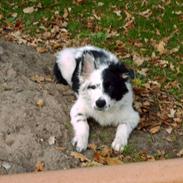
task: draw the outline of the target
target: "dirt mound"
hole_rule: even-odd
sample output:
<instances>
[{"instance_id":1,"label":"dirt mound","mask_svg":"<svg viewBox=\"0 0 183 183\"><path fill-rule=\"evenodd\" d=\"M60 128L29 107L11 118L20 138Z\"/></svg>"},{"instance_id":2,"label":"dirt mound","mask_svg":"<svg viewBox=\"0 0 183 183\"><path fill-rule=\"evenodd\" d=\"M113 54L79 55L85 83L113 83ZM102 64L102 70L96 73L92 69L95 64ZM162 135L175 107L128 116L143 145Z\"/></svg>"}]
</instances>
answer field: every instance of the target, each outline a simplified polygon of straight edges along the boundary
<instances>
[{"instance_id":1,"label":"dirt mound","mask_svg":"<svg viewBox=\"0 0 183 183\"><path fill-rule=\"evenodd\" d=\"M69 111L71 103L74 97L69 88L61 85L56 85L51 77L54 60L54 56L49 54L41 55L37 54L32 48L26 46L22 46L11 43L5 42L1 40L0 43L0 119L0 174L9 173L25 172L34 171L35 167L38 162L44 162L45 166L45 169L63 169L77 166L77 161L69 156L68 151L72 148L70 144L72 129L69 122Z\"/></svg>"}]
</instances>

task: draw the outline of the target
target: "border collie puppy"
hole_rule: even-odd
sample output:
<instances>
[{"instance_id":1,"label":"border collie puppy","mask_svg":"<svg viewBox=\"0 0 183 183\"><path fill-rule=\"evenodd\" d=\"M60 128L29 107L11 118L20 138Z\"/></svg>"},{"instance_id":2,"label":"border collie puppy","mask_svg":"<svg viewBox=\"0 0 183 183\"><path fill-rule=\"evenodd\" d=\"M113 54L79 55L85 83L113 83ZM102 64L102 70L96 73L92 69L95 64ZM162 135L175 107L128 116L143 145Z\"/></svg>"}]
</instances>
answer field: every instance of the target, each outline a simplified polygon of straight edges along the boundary
<instances>
[{"instance_id":1,"label":"border collie puppy","mask_svg":"<svg viewBox=\"0 0 183 183\"><path fill-rule=\"evenodd\" d=\"M130 78L132 77L133 73L125 67L122 63L118 61L117 57L108 51L92 46L83 46L85 47L73 48L66 48L59 52L54 67L54 74L59 83L70 85L77 95L77 99L70 112L71 120L74 129L75 135L72 141L72 145L76 146L76 150L80 152L86 149L88 144L89 130L89 126L86 120L90 117L94 118L101 126L112 125L117 126L117 129L115 137L112 143L112 148L117 151L122 151L127 144L128 138L133 129L136 127L139 121L139 114L134 110L132 105L133 101L133 96L132 87L130 83Z\"/></svg>"}]
</instances>

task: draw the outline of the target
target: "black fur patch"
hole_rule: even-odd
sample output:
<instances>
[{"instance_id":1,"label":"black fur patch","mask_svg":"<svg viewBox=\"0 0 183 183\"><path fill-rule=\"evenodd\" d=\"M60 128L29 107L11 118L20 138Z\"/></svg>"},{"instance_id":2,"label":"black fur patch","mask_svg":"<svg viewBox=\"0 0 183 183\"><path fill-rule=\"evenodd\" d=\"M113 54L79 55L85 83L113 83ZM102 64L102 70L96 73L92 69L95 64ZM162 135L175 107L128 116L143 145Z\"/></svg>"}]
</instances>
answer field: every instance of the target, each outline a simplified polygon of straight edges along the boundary
<instances>
[{"instance_id":1,"label":"black fur patch","mask_svg":"<svg viewBox=\"0 0 183 183\"><path fill-rule=\"evenodd\" d=\"M110 62L111 64L111 60L109 60L109 58L107 54L103 51L102 50L98 51L100 50L89 50L89 51L93 56L95 59L95 68L97 68L101 66L101 64L105 64L109 65Z\"/></svg>"},{"instance_id":2,"label":"black fur patch","mask_svg":"<svg viewBox=\"0 0 183 183\"><path fill-rule=\"evenodd\" d=\"M72 83L72 88L77 94L80 86L79 75L80 74L79 71L79 67L82 60L81 56L80 58L76 59L76 66L72 76L72 80L71 78L73 85Z\"/></svg>"},{"instance_id":3,"label":"black fur patch","mask_svg":"<svg viewBox=\"0 0 183 183\"><path fill-rule=\"evenodd\" d=\"M116 63L118 64L112 63L114 64L110 64L108 68L104 69L102 74L103 80L103 84L104 92L110 96L113 99L117 101L121 100L121 99L128 91L127 86L126 88L125 82L128 80L122 78L122 74L127 73L129 72L127 68L122 64L120 63Z\"/></svg>"},{"instance_id":4,"label":"black fur patch","mask_svg":"<svg viewBox=\"0 0 183 183\"><path fill-rule=\"evenodd\" d=\"M95 50L90 50L90 51L93 55L95 59L101 58L105 58L106 60L107 56L105 53L106 52Z\"/></svg>"},{"instance_id":5,"label":"black fur patch","mask_svg":"<svg viewBox=\"0 0 183 183\"><path fill-rule=\"evenodd\" d=\"M55 63L53 70L53 72L58 83L61 83L65 85L68 85L67 81L64 79L59 68L57 63Z\"/></svg>"}]
</instances>

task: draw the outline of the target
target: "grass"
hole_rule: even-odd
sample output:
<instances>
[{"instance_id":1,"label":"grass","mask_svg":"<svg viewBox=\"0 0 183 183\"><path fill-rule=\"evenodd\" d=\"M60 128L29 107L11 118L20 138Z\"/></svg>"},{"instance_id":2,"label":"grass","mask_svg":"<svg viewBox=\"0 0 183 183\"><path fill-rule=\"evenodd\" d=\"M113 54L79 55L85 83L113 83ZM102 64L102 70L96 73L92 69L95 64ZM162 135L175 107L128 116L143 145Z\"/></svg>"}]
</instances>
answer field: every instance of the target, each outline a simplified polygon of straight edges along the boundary
<instances>
[{"instance_id":1,"label":"grass","mask_svg":"<svg viewBox=\"0 0 183 183\"><path fill-rule=\"evenodd\" d=\"M167 90L170 94L175 95L179 99L181 99L183 94L183 68L182 64L183 42L183 22L181 17L183 16L182 9L182 2L178 0L165 3L159 0L152 0L148 1L143 4L141 0L129 1L125 0L121 1L107 0L99 2L97 1L86 1L85 3L77 4L70 0L53 0L55 1L47 0L32 0L26 1L20 0L12 1L14 0L4 1L6 0L0 2L0 13L4 18L0 19L1 23L4 27L8 27L10 25L16 25L17 21L20 21L23 25L24 32L28 34L35 35L39 32L45 32L43 21L45 19L48 23L53 18L56 12L60 14L61 16L64 15L64 10L68 10L70 14L66 17L68 25L66 27L70 34L72 39L77 39L81 41L87 38L89 39L90 43L100 47L104 47L114 52L117 48L116 41L120 41L124 43L124 50L131 54L135 51L137 53L143 56L151 57L153 52L162 60L167 60L169 64L173 64L175 69L173 71L169 68L161 68L153 63L147 63L141 66L141 68L150 68L148 75L142 83L145 82L147 77L152 80L155 80L158 75L167 79L162 84L163 88L168 83L177 80L180 86L176 88L171 88ZM178 49L174 54L166 54L160 55L156 49L151 44L152 40L156 41L157 43L167 37L171 36L165 46L167 50ZM29 14L24 14L23 9L27 7L34 7L36 10ZM124 26L129 20L126 19L133 19L133 22L126 32ZM91 18L93 21L91 27L86 26ZM109 32L113 31L117 32L109 38ZM134 44L137 41L143 45L139 47ZM133 65L137 71L139 68L134 66L133 62L127 62ZM139 76L138 80L143 80L143 77ZM18 15L13 16L14 12Z\"/></svg>"}]
</instances>

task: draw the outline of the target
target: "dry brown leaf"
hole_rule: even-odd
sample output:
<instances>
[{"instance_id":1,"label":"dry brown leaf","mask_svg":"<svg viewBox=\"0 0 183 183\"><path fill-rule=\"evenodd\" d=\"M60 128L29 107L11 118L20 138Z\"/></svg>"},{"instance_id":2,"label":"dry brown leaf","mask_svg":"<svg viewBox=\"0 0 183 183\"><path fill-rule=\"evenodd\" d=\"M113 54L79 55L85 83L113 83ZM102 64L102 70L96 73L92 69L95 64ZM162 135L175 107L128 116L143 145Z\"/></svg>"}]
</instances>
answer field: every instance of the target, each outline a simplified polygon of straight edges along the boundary
<instances>
[{"instance_id":1,"label":"dry brown leaf","mask_svg":"<svg viewBox=\"0 0 183 183\"><path fill-rule=\"evenodd\" d=\"M4 17L2 16L4 15L0 14L0 20Z\"/></svg>"},{"instance_id":2,"label":"dry brown leaf","mask_svg":"<svg viewBox=\"0 0 183 183\"><path fill-rule=\"evenodd\" d=\"M78 159L82 162L89 162L90 161L87 157L82 154L78 152L73 151L72 153L71 151L71 156L72 156L76 159Z\"/></svg>"},{"instance_id":3,"label":"dry brown leaf","mask_svg":"<svg viewBox=\"0 0 183 183\"><path fill-rule=\"evenodd\" d=\"M177 153L177 157L182 157L183 155L183 149L182 149Z\"/></svg>"},{"instance_id":4,"label":"dry brown leaf","mask_svg":"<svg viewBox=\"0 0 183 183\"><path fill-rule=\"evenodd\" d=\"M51 33L49 32L44 32L43 34L43 38L49 39L50 37L51 39Z\"/></svg>"},{"instance_id":5,"label":"dry brown leaf","mask_svg":"<svg viewBox=\"0 0 183 183\"><path fill-rule=\"evenodd\" d=\"M125 30L125 32L129 32L127 31L132 28L134 25L134 19L135 19L133 15L132 17L132 13L131 15L127 10L124 10L124 12L126 15L125 21L125 25L123 27Z\"/></svg>"},{"instance_id":6,"label":"dry brown leaf","mask_svg":"<svg viewBox=\"0 0 183 183\"><path fill-rule=\"evenodd\" d=\"M45 104L43 99L38 99L36 102L36 106L40 108L42 108Z\"/></svg>"},{"instance_id":7,"label":"dry brown leaf","mask_svg":"<svg viewBox=\"0 0 183 183\"><path fill-rule=\"evenodd\" d=\"M168 134L171 134L173 129L172 127L169 127L165 129Z\"/></svg>"},{"instance_id":8,"label":"dry brown leaf","mask_svg":"<svg viewBox=\"0 0 183 183\"><path fill-rule=\"evenodd\" d=\"M175 116L176 110L172 109L170 109L170 113L168 115L169 118L174 118Z\"/></svg>"},{"instance_id":9,"label":"dry brown leaf","mask_svg":"<svg viewBox=\"0 0 183 183\"><path fill-rule=\"evenodd\" d=\"M122 10L117 10L119 9L113 11L116 15L120 17L122 12L120 11Z\"/></svg>"},{"instance_id":10,"label":"dry brown leaf","mask_svg":"<svg viewBox=\"0 0 183 183\"><path fill-rule=\"evenodd\" d=\"M148 131L152 134L154 134L159 132L160 130L160 126L156 126L154 127L153 127Z\"/></svg>"},{"instance_id":11,"label":"dry brown leaf","mask_svg":"<svg viewBox=\"0 0 183 183\"><path fill-rule=\"evenodd\" d=\"M165 51L167 51L165 47L166 45L165 41L161 40L158 44L155 44L155 47L160 54L163 54L167 52Z\"/></svg>"},{"instance_id":12,"label":"dry brown leaf","mask_svg":"<svg viewBox=\"0 0 183 183\"><path fill-rule=\"evenodd\" d=\"M141 70L137 71L138 73L144 76L147 76L147 72L150 70L147 68L142 68Z\"/></svg>"},{"instance_id":13,"label":"dry brown leaf","mask_svg":"<svg viewBox=\"0 0 183 183\"><path fill-rule=\"evenodd\" d=\"M102 154L99 152L95 152L94 157L93 159L95 159L93 160L101 164L106 164L106 158L100 155Z\"/></svg>"},{"instance_id":14,"label":"dry brown leaf","mask_svg":"<svg viewBox=\"0 0 183 183\"><path fill-rule=\"evenodd\" d=\"M135 54L133 56L133 62L138 66L142 65L144 63L145 59L144 57L139 56Z\"/></svg>"},{"instance_id":15,"label":"dry brown leaf","mask_svg":"<svg viewBox=\"0 0 183 183\"><path fill-rule=\"evenodd\" d=\"M35 75L31 77L31 80L36 81L34 82L40 83L45 81L45 78L42 76Z\"/></svg>"},{"instance_id":16,"label":"dry brown leaf","mask_svg":"<svg viewBox=\"0 0 183 183\"><path fill-rule=\"evenodd\" d=\"M148 9L144 11L139 13L139 15L144 16L142 17L148 18L152 15L152 11L149 9Z\"/></svg>"},{"instance_id":17,"label":"dry brown leaf","mask_svg":"<svg viewBox=\"0 0 183 183\"><path fill-rule=\"evenodd\" d=\"M37 47L36 50L38 53L44 53L48 51L48 49L43 47Z\"/></svg>"},{"instance_id":18,"label":"dry brown leaf","mask_svg":"<svg viewBox=\"0 0 183 183\"><path fill-rule=\"evenodd\" d=\"M29 14L33 13L34 11L34 7L26 7L28 8L24 8L23 11L24 13Z\"/></svg>"},{"instance_id":19,"label":"dry brown leaf","mask_svg":"<svg viewBox=\"0 0 183 183\"><path fill-rule=\"evenodd\" d=\"M38 172L44 171L45 165L46 164L42 161L40 161L36 163L35 167L35 171Z\"/></svg>"},{"instance_id":20,"label":"dry brown leaf","mask_svg":"<svg viewBox=\"0 0 183 183\"><path fill-rule=\"evenodd\" d=\"M88 144L88 148L94 151L96 151L97 147L97 145L95 144Z\"/></svg>"},{"instance_id":21,"label":"dry brown leaf","mask_svg":"<svg viewBox=\"0 0 183 183\"><path fill-rule=\"evenodd\" d=\"M109 146L104 146L102 149L101 153L100 151L101 156L105 157L109 157L112 153L112 148L108 147Z\"/></svg>"},{"instance_id":22,"label":"dry brown leaf","mask_svg":"<svg viewBox=\"0 0 183 183\"><path fill-rule=\"evenodd\" d=\"M119 165L123 163L121 160L118 159L120 158L114 157L113 158L107 157L106 160L107 165Z\"/></svg>"},{"instance_id":23,"label":"dry brown leaf","mask_svg":"<svg viewBox=\"0 0 183 183\"><path fill-rule=\"evenodd\" d=\"M103 165L95 161L90 161L88 162L84 162L82 163L82 167L96 167L101 166Z\"/></svg>"},{"instance_id":24,"label":"dry brown leaf","mask_svg":"<svg viewBox=\"0 0 183 183\"><path fill-rule=\"evenodd\" d=\"M15 18L16 18L18 14L17 13L13 13L11 16Z\"/></svg>"},{"instance_id":25,"label":"dry brown leaf","mask_svg":"<svg viewBox=\"0 0 183 183\"><path fill-rule=\"evenodd\" d=\"M67 9L65 7L64 10L63 18L67 18L69 14Z\"/></svg>"}]
</instances>

